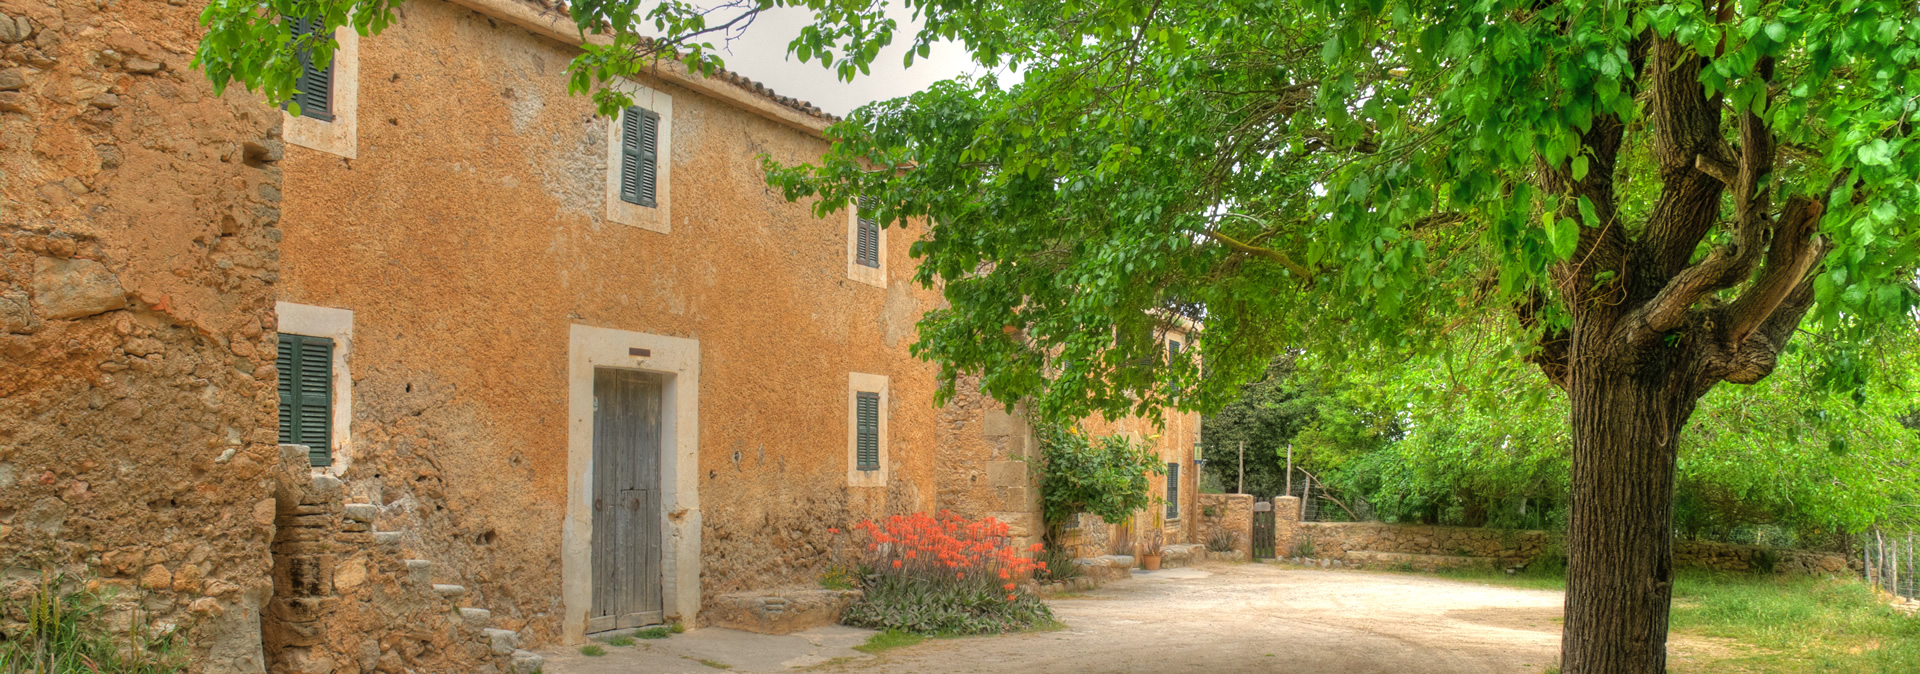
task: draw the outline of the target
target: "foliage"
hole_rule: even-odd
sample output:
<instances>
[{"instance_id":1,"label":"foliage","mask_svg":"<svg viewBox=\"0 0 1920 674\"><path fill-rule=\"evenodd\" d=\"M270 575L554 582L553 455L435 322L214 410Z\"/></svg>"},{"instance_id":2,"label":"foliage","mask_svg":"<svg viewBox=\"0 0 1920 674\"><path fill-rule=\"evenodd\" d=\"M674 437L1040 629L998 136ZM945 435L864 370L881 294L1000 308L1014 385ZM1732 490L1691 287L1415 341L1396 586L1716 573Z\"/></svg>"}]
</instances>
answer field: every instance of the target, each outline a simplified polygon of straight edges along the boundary
<instances>
[{"instance_id":1,"label":"foliage","mask_svg":"<svg viewBox=\"0 0 1920 674\"><path fill-rule=\"evenodd\" d=\"M1081 576L1084 570L1076 563L1073 554L1064 548L1056 547L1044 547L1040 554L1036 578L1046 581L1062 581Z\"/></svg>"},{"instance_id":2,"label":"foliage","mask_svg":"<svg viewBox=\"0 0 1920 674\"><path fill-rule=\"evenodd\" d=\"M579 648L579 652L583 655L591 657L598 657L606 655L607 652L604 647L599 644L588 644Z\"/></svg>"},{"instance_id":3,"label":"foliage","mask_svg":"<svg viewBox=\"0 0 1920 674\"><path fill-rule=\"evenodd\" d=\"M1301 536L1295 542L1294 547L1289 556L1293 557L1308 558L1314 557L1316 549L1312 539L1306 536Z\"/></svg>"},{"instance_id":4,"label":"foliage","mask_svg":"<svg viewBox=\"0 0 1920 674\"><path fill-rule=\"evenodd\" d=\"M1236 550L1237 540L1236 535L1229 531L1217 530L1210 535L1206 542L1206 549L1211 552L1230 552Z\"/></svg>"},{"instance_id":5,"label":"foliage","mask_svg":"<svg viewBox=\"0 0 1920 674\"><path fill-rule=\"evenodd\" d=\"M1301 409L1289 413L1296 464L1317 474L1350 505L1363 502L1377 519L1491 527L1563 530L1568 489L1567 395L1532 373L1494 334L1501 326L1460 328L1425 353L1374 351L1338 359L1306 354L1270 368L1268 380L1206 422L1208 441L1243 433L1251 446L1285 446L1246 408L1281 398L1270 391L1292 390L1280 404ZM1683 537L1748 542L1793 546L1829 546L1835 532L1856 531L1878 521L1916 514L1896 504L1920 502L1920 432L1904 423L1920 390L1920 346L1913 337L1883 340L1873 349L1854 348L1852 356L1875 375L1860 388L1845 392L1827 388L1834 340L1815 330L1783 359L1774 375L1741 391L1716 390L1702 399L1679 443L1675 529ZM1278 462L1249 450L1249 475L1259 461ZM1261 488L1251 476L1249 491Z\"/></svg>"},{"instance_id":6,"label":"foliage","mask_svg":"<svg viewBox=\"0 0 1920 674\"><path fill-rule=\"evenodd\" d=\"M842 616L843 624L926 635L960 635L1016 631L1045 626L1053 621L1047 606L1019 588L1019 582L1048 567L1046 561L1029 558L1009 545L1008 526L989 517L975 522L943 510L936 517L918 513L859 523L854 529L866 535L866 563L874 572L862 582L864 593ZM1024 552L1039 553L1042 546L1036 544Z\"/></svg>"},{"instance_id":7,"label":"foliage","mask_svg":"<svg viewBox=\"0 0 1920 674\"><path fill-rule=\"evenodd\" d=\"M916 645L924 641L926 637L920 634L895 630L885 630L873 635L864 644L853 646L855 650L866 653L873 654L892 649Z\"/></svg>"},{"instance_id":8,"label":"foliage","mask_svg":"<svg viewBox=\"0 0 1920 674\"><path fill-rule=\"evenodd\" d=\"M636 631L633 636L640 639L656 640L668 638L671 634L678 633L674 626L666 625L659 625L641 629Z\"/></svg>"},{"instance_id":9,"label":"foliage","mask_svg":"<svg viewBox=\"0 0 1920 674\"><path fill-rule=\"evenodd\" d=\"M1286 457L1298 434L1344 409L1330 404L1328 391L1320 387L1321 380L1301 374L1298 365L1304 354L1288 352L1272 360L1261 377L1242 386L1236 398L1216 412L1203 418L1202 446L1207 462L1203 467L1203 479L1216 479L1223 488L1266 498L1282 495L1287 486ZM1294 457L1301 465L1316 465L1310 456L1301 454ZM1359 452L1359 445L1342 443L1341 450ZM1371 445L1381 443L1370 435L1365 438ZM1346 440L1362 440L1356 436L1347 436Z\"/></svg>"},{"instance_id":10,"label":"foliage","mask_svg":"<svg viewBox=\"0 0 1920 674\"><path fill-rule=\"evenodd\" d=\"M0 674L41 674L53 672L105 671L120 674L170 674L187 669L171 634L156 637L136 606L125 633L116 633L103 625L111 596L80 587L78 582L61 574L43 571L40 582L23 596L16 596L4 615L25 617L21 632L8 634L0 642Z\"/></svg>"},{"instance_id":11,"label":"foliage","mask_svg":"<svg viewBox=\"0 0 1920 674\"><path fill-rule=\"evenodd\" d=\"M1920 672L1920 621L1901 614L1877 599L1864 584L1855 579L1689 572L1680 574L1675 585L1675 606L1670 616L1676 632L1735 640L1749 647L1738 649L1728 659L1712 664L1719 671L1816 672Z\"/></svg>"},{"instance_id":12,"label":"foliage","mask_svg":"<svg viewBox=\"0 0 1920 674\"><path fill-rule=\"evenodd\" d=\"M626 647L634 645L635 641L632 636L620 635L608 639L607 644L611 646L620 647Z\"/></svg>"},{"instance_id":13,"label":"foliage","mask_svg":"<svg viewBox=\"0 0 1920 674\"><path fill-rule=\"evenodd\" d=\"M856 589L858 579L861 574L859 570L843 565L832 565L819 581L820 588L832 590L849 590Z\"/></svg>"},{"instance_id":14,"label":"foliage","mask_svg":"<svg viewBox=\"0 0 1920 674\"><path fill-rule=\"evenodd\" d=\"M1036 425L1034 432L1041 449L1039 468L1043 518L1050 532L1079 513L1091 513L1108 522L1123 522L1155 501L1150 486L1150 476L1165 474L1165 466L1149 445L1135 442L1121 434L1092 438L1071 425Z\"/></svg>"}]
</instances>

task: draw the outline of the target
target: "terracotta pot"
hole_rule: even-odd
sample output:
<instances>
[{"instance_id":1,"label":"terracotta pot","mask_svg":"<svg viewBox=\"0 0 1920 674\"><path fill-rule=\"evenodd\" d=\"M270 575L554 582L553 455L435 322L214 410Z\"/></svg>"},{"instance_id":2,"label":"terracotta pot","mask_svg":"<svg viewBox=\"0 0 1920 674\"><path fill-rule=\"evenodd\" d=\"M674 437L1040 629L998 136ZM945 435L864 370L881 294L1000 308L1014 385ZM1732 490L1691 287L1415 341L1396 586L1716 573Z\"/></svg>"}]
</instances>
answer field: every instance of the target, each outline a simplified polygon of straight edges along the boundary
<instances>
[{"instance_id":1,"label":"terracotta pot","mask_svg":"<svg viewBox=\"0 0 1920 674\"><path fill-rule=\"evenodd\" d=\"M1142 562L1145 569L1149 571L1159 571L1161 566L1162 556L1157 554L1153 555L1142 555Z\"/></svg>"}]
</instances>

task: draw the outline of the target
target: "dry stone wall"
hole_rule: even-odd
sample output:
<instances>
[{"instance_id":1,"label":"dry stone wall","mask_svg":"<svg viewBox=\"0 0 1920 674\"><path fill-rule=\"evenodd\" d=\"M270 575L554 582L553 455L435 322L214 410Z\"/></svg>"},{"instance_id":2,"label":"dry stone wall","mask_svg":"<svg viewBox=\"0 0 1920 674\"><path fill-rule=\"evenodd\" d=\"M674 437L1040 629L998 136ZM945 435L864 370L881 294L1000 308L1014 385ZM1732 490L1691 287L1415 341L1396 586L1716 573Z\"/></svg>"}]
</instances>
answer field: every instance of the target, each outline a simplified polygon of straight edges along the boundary
<instances>
[{"instance_id":1,"label":"dry stone wall","mask_svg":"<svg viewBox=\"0 0 1920 674\"><path fill-rule=\"evenodd\" d=\"M1252 513L1255 496L1243 494L1200 494L1198 500L1200 508L1199 529L1199 543L1207 544L1217 536L1229 537L1234 541L1233 548L1237 559L1250 559L1252 535Z\"/></svg>"},{"instance_id":2,"label":"dry stone wall","mask_svg":"<svg viewBox=\"0 0 1920 674\"><path fill-rule=\"evenodd\" d=\"M199 35L198 2L0 0L0 573L10 596L43 571L60 572L114 595L107 626L123 630L138 609L155 631L177 634L197 672L261 671L260 611L270 591L268 546L274 523L271 475L276 464L273 285L279 277L280 115L241 90L217 97L189 62ZM0 630L10 629L23 616L7 614Z\"/></svg>"},{"instance_id":3,"label":"dry stone wall","mask_svg":"<svg viewBox=\"0 0 1920 674\"><path fill-rule=\"evenodd\" d=\"M1281 556L1303 556L1317 560L1333 560L1352 565L1398 566L1403 564L1421 568L1468 566L1520 566L1554 550L1550 534L1544 531L1391 524L1301 522L1294 529L1292 546L1281 545ZM1731 571L1756 571L1770 567L1777 573L1827 574L1846 571L1846 557L1836 553L1710 542L1678 540L1673 543L1675 567Z\"/></svg>"}]
</instances>

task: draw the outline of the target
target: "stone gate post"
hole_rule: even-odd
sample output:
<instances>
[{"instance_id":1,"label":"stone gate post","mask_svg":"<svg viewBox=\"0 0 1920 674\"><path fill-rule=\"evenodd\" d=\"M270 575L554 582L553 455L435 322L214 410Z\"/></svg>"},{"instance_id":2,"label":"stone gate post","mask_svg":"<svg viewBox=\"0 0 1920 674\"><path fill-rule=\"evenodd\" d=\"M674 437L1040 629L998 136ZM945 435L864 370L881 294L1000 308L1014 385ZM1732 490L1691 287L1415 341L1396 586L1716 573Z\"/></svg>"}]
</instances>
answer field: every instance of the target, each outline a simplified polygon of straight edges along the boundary
<instances>
[{"instance_id":1,"label":"stone gate post","mask_svg":"<svg viewBox=\"0 0 1920 674\"><path fill-rule=\"evenodd\" d=\"M1292 496L1280 496L1272 499L1275 524L1275 554L1283 558L1291 556L1296 545L1296 539L1299 531L1300 499Z\"/></svg>"}]
</instances>

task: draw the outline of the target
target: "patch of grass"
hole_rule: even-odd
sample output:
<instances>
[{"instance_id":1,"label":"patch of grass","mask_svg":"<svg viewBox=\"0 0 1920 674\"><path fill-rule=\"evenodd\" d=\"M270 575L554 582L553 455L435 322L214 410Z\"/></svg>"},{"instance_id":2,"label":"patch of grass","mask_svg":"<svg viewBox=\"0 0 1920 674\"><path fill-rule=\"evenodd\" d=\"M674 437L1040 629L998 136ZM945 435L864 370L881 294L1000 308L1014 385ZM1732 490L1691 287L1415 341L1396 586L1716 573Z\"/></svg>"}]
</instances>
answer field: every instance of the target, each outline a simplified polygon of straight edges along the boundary
<instances>
[{"instance_id":1,"label":"patch of grass","mask_svg":"<svg viewBox=\"0 0 1920 674\"><path fill-rule=\"evenodd\" d=\"M670 625L660 625L639 630L635 632L633 636L642 639L664 639L677 632Z\"/></svg>"},{"instance_id":2,"label":"patch of grass","mask_svg":"<svg viewBox=\"0 0 1920 674\"><path fill-rule=\"evenodd\" d=\"M1920 622L1878 602L1864 583L1851 579L1718 573L1686 573L1677 580L1671 620L1675 632L1732 639L1759 647L1755 652L1710 664L1715 670L1742 666L1764 672L1920 672Z\"/></svg>"},{"instance_id":3,"label":"patch of grass","mask_svg":"<svg viewBox=\"0 0 1920 674\"><path fill-rule=\"evenodd\" d=\"M1731 656L1700 664L1699 671L1747 671L1792 674L1805 672L1920 673L1920 622L1876 601L1867 585L1855 579L1690 571L1677 574L1670 618L1671 634L1736 640L1741 646ZM1565 590L1564 575L1528 571L1515 574L1486 570L1453 570L1432 574L1459 580L1528 589ZM1557 674L1558 667L1547 669L1548 674Z\"/></svg>"},{"instance_id":4,"label":"patch of grass","mask_svg":"<svg viewBox=\"0 0 1920 674\"><path fill-rule=\"evenodd\" d=\"M593 657L605 656L606 652L605 648L598 644L589 644L580 648L579 651L582 655Z\"/></svg>"},{"instance_id":5,"label":"patch of grass","mask_svg":"<svg viewBox=\"0 0 1920 674\"><path fill-rule=\"evenodd\" d=\"M612 637L607 641L608 645L619 647L623 647L632 646L635 642L631 636L623 635Z\"/></svg>"},{"instance_id":6,"label":"patch of grass","mask_svg":"<svg viewBox=\"0 0 1920 674\"><path fill-rule=\"evenodd\" d=\"M895 630L887 630L874 634L865 644L854 646L854 650L874 654L891 649L915 645L924 641L926 637L917 634Z\"/></svg>"},{"instance_id":7,"label":"patch of grass","mask_svg":"<svg viewBox=\"0 0 1920 674\"><path fill-rule=\"evenodd\" d=\"M105 614L113 609L111 591L89 591L81 580L46 570L32 589L0 609L0 616L24 617L25 622L0 639L0 673L79 672L113 672L117 674L174 674L187 669L173 634L154 629L137 603L132 605L129 625L119 631L106 627Z\"/></svg>"},{"instance_id":8,"label":"patch of grass","mask_svg":"<svg viewBox=\"0 0 1920 674\"><path fill-rule=\"evenodd\" d=\"M858 585L857 581L859 574L857 570L841 565L837 565L830 568L818 581L821 588L831 590L850 590L857 589Z\"/></svg>"}]
</instances>

